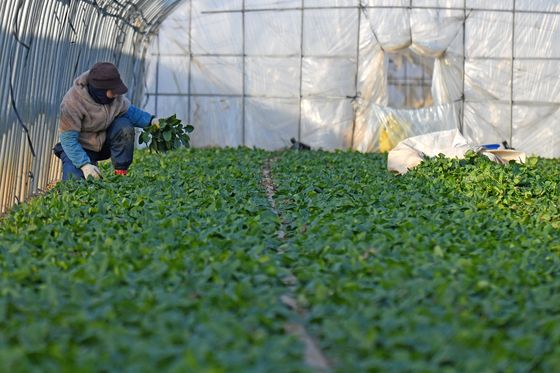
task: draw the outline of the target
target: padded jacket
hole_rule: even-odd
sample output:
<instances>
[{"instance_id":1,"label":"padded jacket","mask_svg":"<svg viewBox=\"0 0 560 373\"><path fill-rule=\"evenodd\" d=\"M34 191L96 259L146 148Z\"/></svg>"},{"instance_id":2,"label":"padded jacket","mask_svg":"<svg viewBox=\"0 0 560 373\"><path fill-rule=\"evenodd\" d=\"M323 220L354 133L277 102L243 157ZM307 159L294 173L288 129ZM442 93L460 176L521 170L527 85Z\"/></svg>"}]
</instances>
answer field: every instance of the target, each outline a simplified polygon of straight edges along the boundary
<instances>
[{"instance_id":1,"label":"padded jacket","mask_svg":"<svg viewBox=\"0 0 560 373\"><path fill-rule=\"evenodd\" d=\"M60 132L73 131L79 132L78 140L81 146L86 149L98 152L100 151L106 139L106 131L115 118L127 112L130 106L130 102L125 96L117 96L111 104L105 105L96 103L90 95L87 88L87 81L88 71L81 75L75 80L73 85L63 98L60 109L60 119L59 128Z\"/></svg>"}]
</instances>

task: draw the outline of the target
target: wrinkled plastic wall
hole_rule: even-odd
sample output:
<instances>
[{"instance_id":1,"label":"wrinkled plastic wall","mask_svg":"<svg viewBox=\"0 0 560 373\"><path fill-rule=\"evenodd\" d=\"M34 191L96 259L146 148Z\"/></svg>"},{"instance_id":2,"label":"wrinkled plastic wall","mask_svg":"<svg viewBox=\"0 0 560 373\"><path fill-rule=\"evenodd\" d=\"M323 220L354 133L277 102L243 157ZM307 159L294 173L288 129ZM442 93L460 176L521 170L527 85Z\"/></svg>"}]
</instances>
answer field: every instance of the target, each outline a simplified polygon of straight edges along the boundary
<instances>
[{"instance_id":1,"label":"wrinkled plastic wall","mask_svg":"<svg viewBox=\"0 0 560 373\"><path fill-rule=\"evenodd\" d=\"M194 125L193 142L195 146L231 146L244 145L275 149L288 145L292 136L317 148L351 148L362 151L378 151L387 123L405 123L408 128L399 132L414 135L428 131L459 128L472 143L479 144L507 141L511 145L530 154L552 157L560 157L560 3L554 0L249 0L188 0L166 21L150 51L146 106L164 117L175 113ZM433 58L432 92L433 106L419 109L388 108L390 90L386 53L402 53L406 51L424 59Z\"/></svg>"},{"instance_id":2,"label":"wrinkled plastic wall","mask_svg":"<svg viewBox=\"0 0 560 373\"><path fill-rule=\"evenodd\" d=\"M4 212L10 206L44 189L60 176L60 161L52 154L51 149L58 140L58 114L60 102L76 76L98 61L109 61L116 64L130 89L130 98L137 101L143 95L143 59L150 34L179 1L163 0L110 1L106 0L2 0L0 4L0 157L0 212Z\"/></svg>"}]
</instances>

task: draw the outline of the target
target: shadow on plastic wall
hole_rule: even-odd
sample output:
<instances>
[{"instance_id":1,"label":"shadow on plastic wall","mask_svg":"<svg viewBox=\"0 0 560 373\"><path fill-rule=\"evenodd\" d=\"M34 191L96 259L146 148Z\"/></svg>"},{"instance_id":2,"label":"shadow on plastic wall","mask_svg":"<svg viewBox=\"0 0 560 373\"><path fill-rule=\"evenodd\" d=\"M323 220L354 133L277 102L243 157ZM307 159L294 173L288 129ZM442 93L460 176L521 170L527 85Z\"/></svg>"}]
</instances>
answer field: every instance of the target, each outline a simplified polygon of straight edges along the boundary
<instances>
[{"instance_id":1,"label":"shadow on plastic wall","mask_svg":"<svg viewBox=\"0 0 560 373\"><path fill-rule=\"evenodd\" d=\"M0 44L2 48L0 55L0 71L3 88L0 93L0 214L11 206L44 189L51 183L59 178L60 167L58 159L53 156L51 149L58 140L58 119L60 102L76 77L98 61L110 61L119 66L123 79L130 88L129 95L133 95L135 87L142 87L137 82L138 76L134 72L139 66L138 61L135 57L118 50L107 48L96 48L84 43L71 42L65 38L53 39L34 36L22 41L12 33L0 30Z\"/></svg>"}]
</instances>

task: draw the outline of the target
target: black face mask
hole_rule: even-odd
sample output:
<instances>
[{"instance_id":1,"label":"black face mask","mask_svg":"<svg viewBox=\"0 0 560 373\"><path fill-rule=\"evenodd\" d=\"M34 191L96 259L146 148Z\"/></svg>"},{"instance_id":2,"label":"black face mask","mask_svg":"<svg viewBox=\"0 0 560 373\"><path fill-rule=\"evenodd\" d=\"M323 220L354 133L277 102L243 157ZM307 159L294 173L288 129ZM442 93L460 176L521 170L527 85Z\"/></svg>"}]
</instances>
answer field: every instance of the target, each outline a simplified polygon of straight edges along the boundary
<instances>
[{"instance_id":1,"label":"black face mask","mask_svg":"<svg viewBox=\"0 0 560 373\"><path fill-rule=\"evenodd\" d=\"M108 98L107 95L107 89L102 89L96 88L88 84L87 87L88 87L88 91L90 95L96 103L106 105L111 104L114 100L114 98Z\"/></svg>"}]
</instances>

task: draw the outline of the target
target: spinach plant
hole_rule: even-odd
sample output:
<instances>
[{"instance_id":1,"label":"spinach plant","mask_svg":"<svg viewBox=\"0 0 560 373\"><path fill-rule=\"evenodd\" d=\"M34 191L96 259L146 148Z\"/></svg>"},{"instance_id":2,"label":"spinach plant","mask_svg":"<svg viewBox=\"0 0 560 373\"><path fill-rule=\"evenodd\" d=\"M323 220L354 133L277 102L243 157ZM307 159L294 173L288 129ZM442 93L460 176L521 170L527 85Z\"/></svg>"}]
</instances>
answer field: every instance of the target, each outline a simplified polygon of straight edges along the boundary
<instances>
[{"instance_id":1,"label":"spinach plant","mask_svg":"<svg viewBox=\"0 0 560 373\"><path fill-rule=\"evenodd\" d=\"M190 145L190 138L189 134L194 130L193 126L188 124L184 125L181 120L176 117L176 114L169 117L160 119L159 126L151 126L145 129L140 136L139 140L140 144L145 143L151 151L158 152L166 152L183 146L188 148Z\"/></svg>"}]
</instances>

